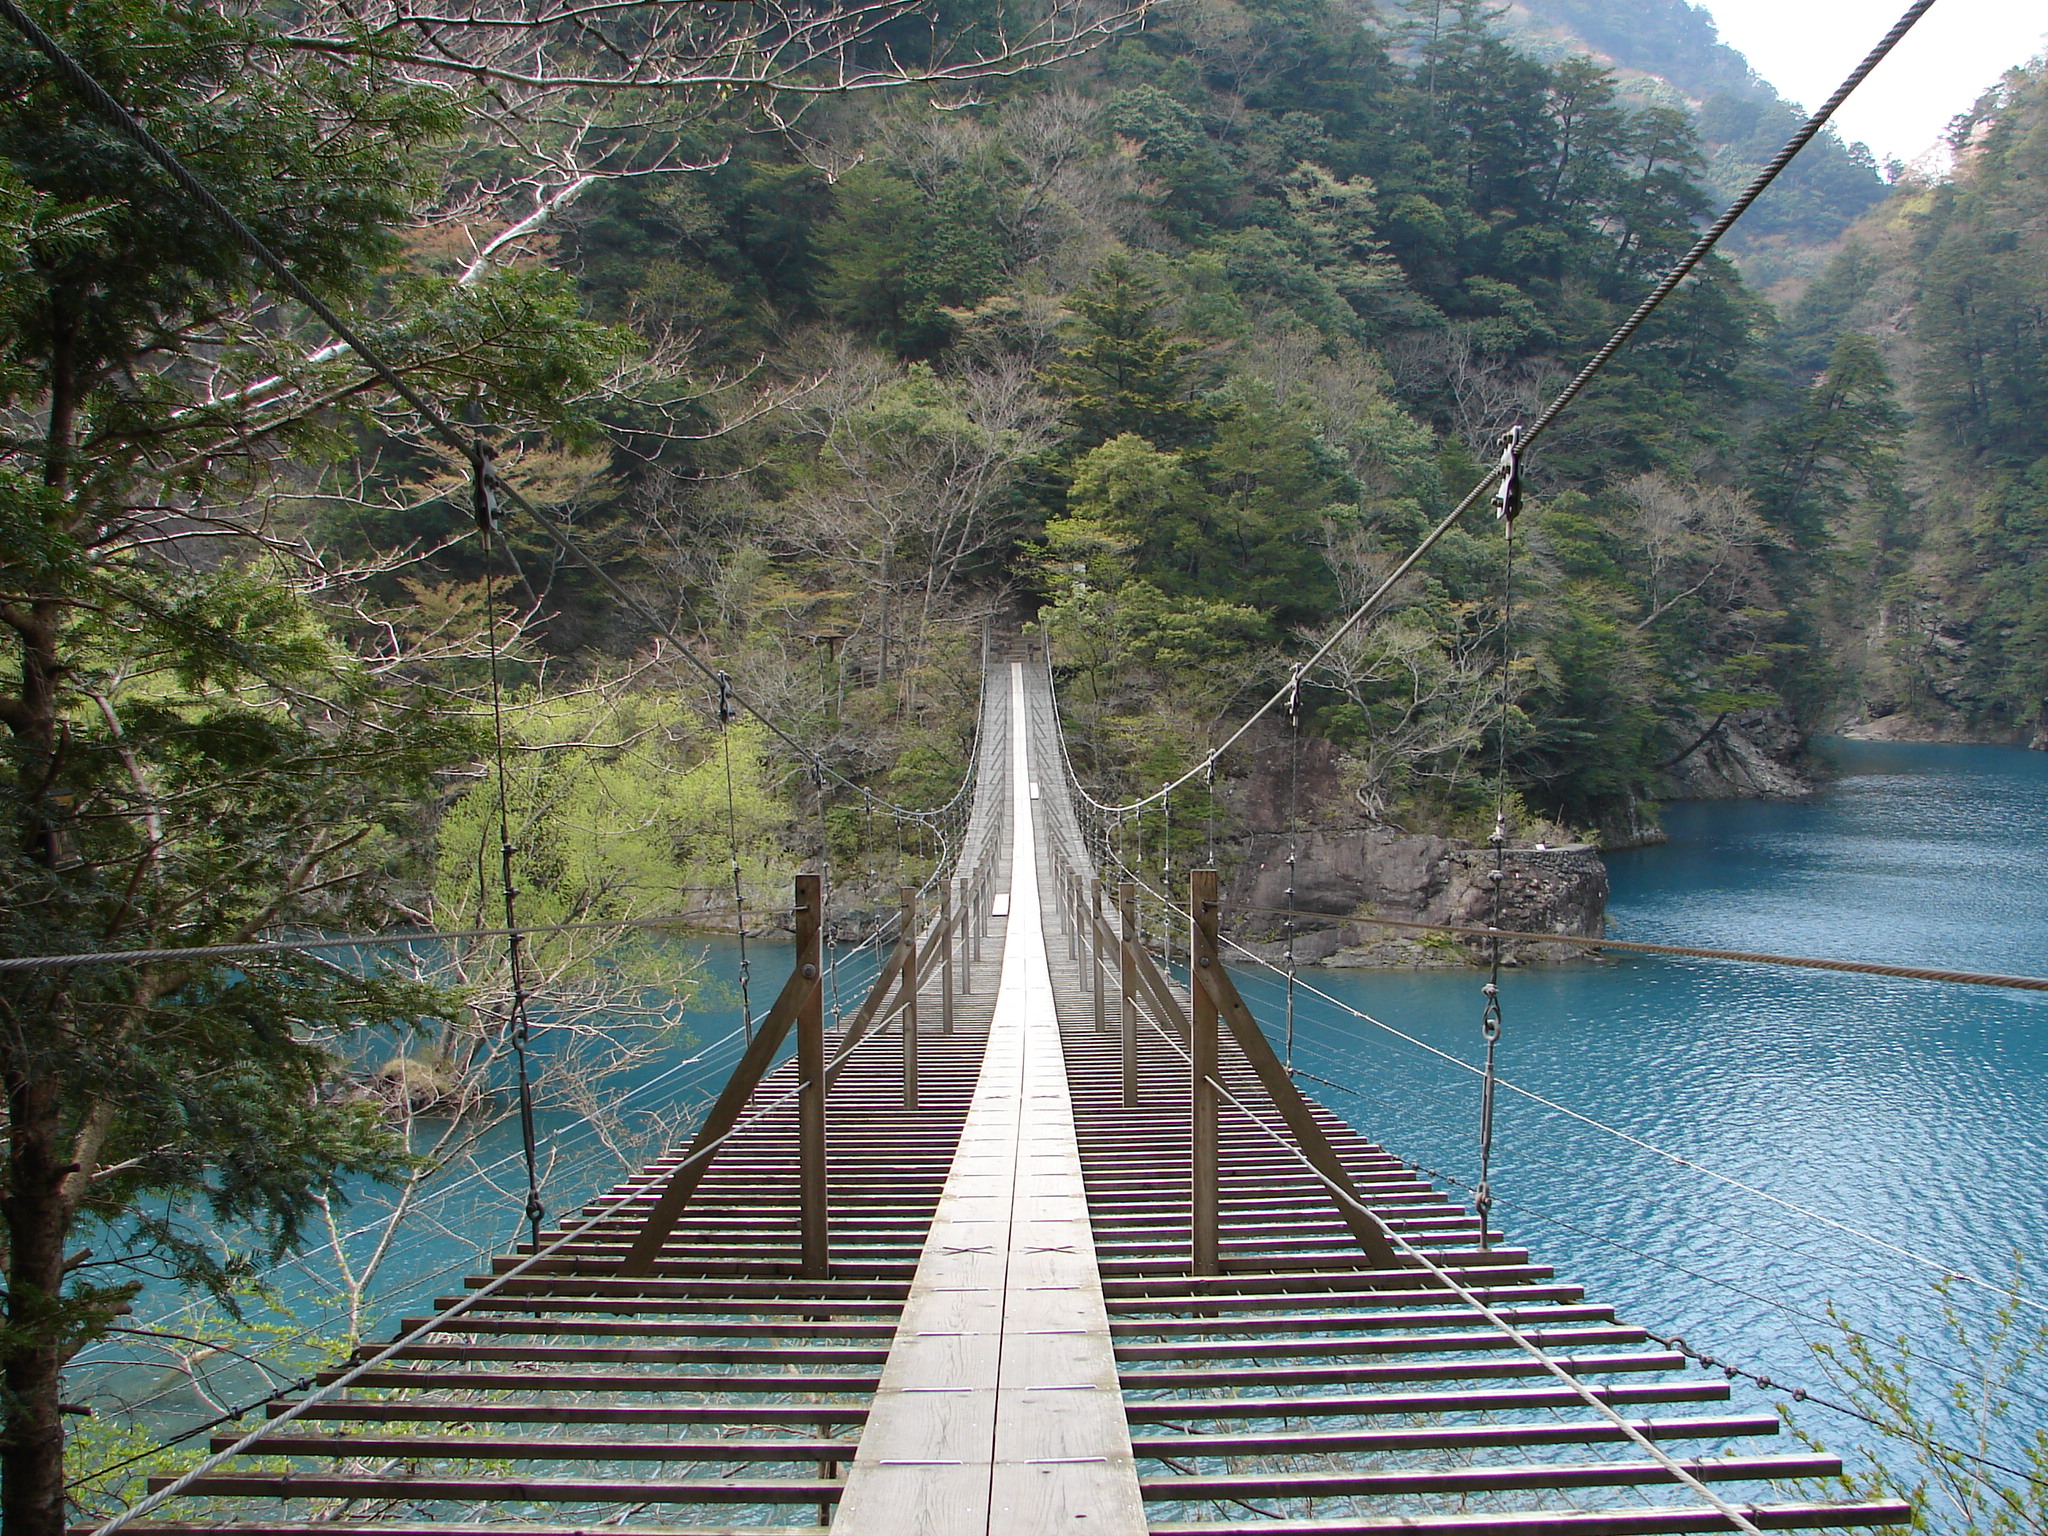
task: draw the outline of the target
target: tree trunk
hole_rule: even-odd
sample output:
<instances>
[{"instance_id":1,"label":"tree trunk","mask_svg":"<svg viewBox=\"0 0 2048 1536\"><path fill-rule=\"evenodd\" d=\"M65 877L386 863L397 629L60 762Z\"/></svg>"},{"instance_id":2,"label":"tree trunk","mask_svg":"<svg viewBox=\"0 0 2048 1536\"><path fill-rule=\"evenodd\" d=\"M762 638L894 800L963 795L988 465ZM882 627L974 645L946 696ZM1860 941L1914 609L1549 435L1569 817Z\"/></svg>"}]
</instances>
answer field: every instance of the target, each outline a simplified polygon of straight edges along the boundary
<instances>
[{"instance_id":1,"label":"tree trunk","mask_svg":"<svg viewBox=\"0 0 2048 1536\"><path fill-rule=\"evenodd\" d=\"M0 1531L6 1536L62 1536L65 1529L64 1434L59 1407L65 1350L61 1311L65 1245L71 1215L64 1185L69 1171L54 1083L33 1081L19 1062L10 1074L8 1195L2 1202L8 1225L7 1341L0 1349L0 1379L5 1395L5 1432L0 1437Z\"/></svg>"}]
</instances>

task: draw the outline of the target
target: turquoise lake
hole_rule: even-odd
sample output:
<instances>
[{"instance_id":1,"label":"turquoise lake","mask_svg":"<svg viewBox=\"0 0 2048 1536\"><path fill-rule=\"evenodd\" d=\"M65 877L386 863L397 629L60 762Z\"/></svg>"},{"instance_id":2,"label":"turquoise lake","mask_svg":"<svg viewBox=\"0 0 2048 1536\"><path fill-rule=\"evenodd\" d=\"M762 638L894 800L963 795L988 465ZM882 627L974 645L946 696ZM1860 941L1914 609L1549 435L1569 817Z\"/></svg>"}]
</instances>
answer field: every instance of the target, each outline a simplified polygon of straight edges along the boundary
<instances>
[{"instance_id":1,"label":"turquoise lake","mask_svg":"<svg viewBox=\"0 0 2048 1536\"><path fill-rule=\"evenodd\" d=\"M1925 1396L1939 1396L1963 1364L1944 1335L1932 1284L1946 1268L2010 1286L2016 1255L2028 1256L2022 1311L2030 1327L2048 1320L2048 1188L2048 995L1647 956L1512 972L1504 978L1501 1076L1588 1119L1503 1091L1495 1147L1496 1225L1632 1321L1788 1382L1829 1390L1810 1348L1835 1336L1827 1308L1873 1337L1914 1339ZM2048 859L2048 755L2015 749L1828 742L1829 787L1805 803L1692 803L1666 809L1667 844L1610 856L1614 937L2048 976L2042 866ZM1303 978L1346 1007L1300 994L1293 1056L1311 1091L1400 1156L1461 1181L1474 1176L1478 1088L1480 977L1477 972L1309 972ZM410 1216L369 1306L372 1338L472 1265L476 1247L515 1240L522 1180L509 1131L482 1150L484 1166ZM691 1019L697 1042L627 1084L629 1111L708 1097L736 1057L736 952L729 940L698 944L708 982ZM105 1399L173 1426L199 1406L182 1379L111 1341L90 1352ZM576 1203L613 1181L619 1165L574 1114L544 1117L553 1207ZM273 1279L310 1326L332 1251L277 1271ZM2021 1408L2001 1448L2048 1417L2048 1371L2017 1382ZM787 945L751 945L757 1009L787 973ZM1278 1033L1282 990L1269 973L1244 971L1243 990ZM263 1394L252 1366L219 1373L215 1399ZM1799 1422L1837 1445L1858 1440L1835 1416L1807 1406ZM1979 1323L2001 1297L1960 1282L1950 1299ZM866 958L850 956L841 983L853 995ZM144 1307L156 1326L175 1329L182 1312ZM292 1349L259 1345L282 1367Z\"/></svg>"}]
</instances>

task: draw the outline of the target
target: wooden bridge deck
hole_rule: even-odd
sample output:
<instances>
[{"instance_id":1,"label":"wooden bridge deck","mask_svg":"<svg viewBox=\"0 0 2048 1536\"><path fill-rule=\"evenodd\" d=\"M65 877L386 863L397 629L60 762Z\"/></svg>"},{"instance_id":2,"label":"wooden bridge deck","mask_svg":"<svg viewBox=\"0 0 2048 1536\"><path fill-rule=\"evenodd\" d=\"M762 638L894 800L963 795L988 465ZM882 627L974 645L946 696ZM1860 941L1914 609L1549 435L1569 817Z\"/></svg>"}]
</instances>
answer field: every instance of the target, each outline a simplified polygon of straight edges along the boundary
<instances>
[{"instance_id":1,"label":"wooden bridge deck","mask_svg":"<svg viewBox=\"0 0 2048 1536\"><path fill-rule=\"evenodd\" d=\"M977 817L988 834L985 952L939 1034L936 966L919 995L916 1108L905 1107L905 1036L899 1027L866 1032L824 1098L830 1269L807 1277L798 1062L768 1073L649 1265L628 1258L684 1152L655 1163L572 1217L551 1253L517 1252L468 1282L472 1305L199 1480L133 1530L404 1536L576 1531L658 1536L823 1531L869 1536L1441 1532L1465 1536L1621 1536L1904 1523L1905 1507L1813 1491L1841 1467L1828 1455L1750 1450L1776 1417L1727 1411L1728 1384L1669 1353L1499 1236L1318 1104L1276 1102L1273 1081L1226 1035L1219 1053L1215 1272L1193 1272L1195 1147L1186 995L1148 1001L1136 1035L1138 1098L1128 1103L1116 952L1058 896L1060 871L1086 873L1042 679L1023 666L1000 668L986 708ZM1306 1162L1288 1110L1305 1113L1398 1258L1369 1258L1330 1178Z\"/></svg>"}]
</instances>

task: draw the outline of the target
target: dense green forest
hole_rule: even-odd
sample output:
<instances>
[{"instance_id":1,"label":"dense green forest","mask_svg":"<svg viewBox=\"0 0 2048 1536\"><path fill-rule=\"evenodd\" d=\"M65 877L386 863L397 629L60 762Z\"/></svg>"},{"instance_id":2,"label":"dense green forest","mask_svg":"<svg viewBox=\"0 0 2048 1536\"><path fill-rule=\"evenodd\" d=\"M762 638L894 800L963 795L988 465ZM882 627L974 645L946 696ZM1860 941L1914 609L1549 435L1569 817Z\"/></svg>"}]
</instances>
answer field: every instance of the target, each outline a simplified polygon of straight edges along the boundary
<instances>
[{"instance_id":1,"label":"dense green forest","mask_svg":"<svg viewBox=\"0 0 2048 1536\"><path fill-rule=\"evenodd\" d=\"M495 473L560 522L603 579L522 516L479 532L475 472L20 40L0 39L0 619L7 631L0 948L15 956L236 943L288 930L487 926L516 888L526 918L605 923L774 912L793 869L826 853L843 908L874 907L937 851L882 803L935 808L958 788L987 635L1049 635L1082 774L1109 791L1147 790L1190 764L1442 515L1696 235L1718 174L1708 148L1773 138L1782 103L1731 130L1738 81L1696 113L1569 54L1536 57L1481 0L1183 0L1153 9L983 3L626 7L602 25L545 3L446 19L426 48L403 7L40 0L29 8L426 397L488 442ZM1519 820L1626 835L1721 740L1798 741L1859 701L2009 730L2039 722L2048 627L2035 574L2048 498L2041 406L2043 86L2017 75L1965 125L1959 178L1888 201L1786 321L1718 255L1669 301L1533 456L1511 579L1501 529L1480 511L1302 689L1300 723L1342 790L1300 810L1330 825L1480 833L1504 762ZM152 1277L230 1297L258 1253L290 1248L350 1179L412 1180L432 1161L345 1067L366 1032L396 1041L395 1081L504 1082L523 1043L502 951L396 974L284 955L0 973L0 1072L7 1098L4 1515L7 1536L62 1530L62 1371ZM676 1005L620 929L536 944L529 977L567 1017L633 1018L552 1063L549 1090L601 1117L595 1088L672 1040ZM1870 190L1836 144L1756 216L1818 239ZM1183 850L1248 829L1231 783L1279 743L1270 735L1174 807ZM727 710L718 671L816 762Z\"/></svg>"},{"instance_id":2,"label":"dense green forest","mask_svg":"<svg viewBox=\"0 0 2048 1536\"><path fill-rule=\"evenodd\" d=\"M1587 52L1613 61L1626 91L1636 98L1692 110L1706 157L1702 180L1723 203L1733 197L1788 139L1805 113L1754 73L1742 55L1721 41L1709 13L1685 0L1652 0L1625 6L1606 0L1527 0L1501 19L1519 43L1547 60ZM1796 287L1817 273L1850 223L1884 199L1887 185L1868 150L1827 130L1790 166L1771 195L1732 231L1726 244L1753 283L1771 289Z\"/></svg>"},{"instance_id":3,"label":"dense green forest","mask_svg":"<svg viewBox=\"0 0 2048 1536\"><path fill-rule=\"evenodd\" d=\"M2048 588L2040 561L2048 525L2048 376L2042 360L2048 333L2048 261L2042 233L2048 209L2048 73L2039 64L2010 72L1953 130L1957 172L1937 184L1911 185L1853 230L1842 251L1789 315L1788 346L1806 367L1845 345L1868 349L1872 370L1897 379L1909 414L1872 418L1874 488L1843 551L1854 576L1838 654L1855 672L1853 692L1867 713L1931 733L2048 743Z\"/></svg>"}]
</instances>

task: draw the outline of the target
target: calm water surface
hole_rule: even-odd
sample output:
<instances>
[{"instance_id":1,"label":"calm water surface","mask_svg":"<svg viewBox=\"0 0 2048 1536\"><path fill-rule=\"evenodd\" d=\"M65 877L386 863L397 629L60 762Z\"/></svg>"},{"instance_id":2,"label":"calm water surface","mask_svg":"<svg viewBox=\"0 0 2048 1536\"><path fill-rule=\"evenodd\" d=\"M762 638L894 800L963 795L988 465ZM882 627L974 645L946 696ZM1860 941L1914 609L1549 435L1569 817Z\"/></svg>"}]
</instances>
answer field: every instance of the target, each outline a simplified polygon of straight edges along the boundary
<instances>
[{"instance_id":1,"label":"calm water surface","mask_svg":"<svg viewBox=\"0 0 2048 1536\"><path fill-rule=\"evenodd\" d=\"M1782 1379L1824 1387L1810 1346L1835 1336L1828 1308L1873 1337L1914 1339L1926 1387L1946 1388L1957 1360L1931 1287L1946 1266L2011 1285L2016 1254L2048 1268L2048 995L1645 956L1507 976L1501 1072L1510 1081L1613 1128L1609 1132L1512 1093L1501 1097L1494 1168L1497 1224L1634 1321ZM2048 756L2016 749L1825 742L1836 781L1808 803L1693 803L1668 809L1669 844L1612 856L1611 932L1621 938L2048 976L2042 869L2048 854ZM1475 1171L1476 1077L1421 1047L1479 1060L1479 977L1465 973L1319 973L1316 986L1423 1043L1413 1044L1314 999L1298 1009L1296 1063L1331 1081L1323 1096L1402 1156L1469 1180ZM2048 1419L2048 1372L2023 1381L2015 1435ZM2032 1325L2048 1318L2048 1280L2032 1272L2021 1283ZM1953 1302L1978 1323L2000 1299L1962 1284ZM1703 1168L1807 1209L1807 1217L1709 1176ZM1839 1440L1840 1420L1808 1409L1801 1421ZM1700 1165L1689 1168L1628 1143L1620 1131Z\"/></svg>"},{"instance_id":2,"label":"calm water surface","mask_svg":"<svg viewBox=\"0 0 2048 1536\"><path fill-rule=\"evenodd\" d=\"M1632 1320L1785 1380L1825 1387L1810 1347L1833 1336L1829 1308L1872 1336L1913 1338L1931 1399L1957 1364L1931 1286L1945 1266L2010 1284L2016 1253L2048 1267L2048 995L1649 957L1511 973L1504 984L1503 1076L1601 1125L1507 1092L1501 1099L1494 1174L1497 1225ZM1620 937L2048 976L2048 931L2040 907L2048 845L2048 755L2010 749L1828 743L1835 782L1805 804L1686 804L1667 811L1668 845L1613 856L1612 932ZM1310 982L1413 1041L1304 994L1297 1011L1295 1065L1327 1082L1308 1086L1397 1154L1461 1180L1475 1174L1475 1124L1480 1001L1477 973L1309 972ZM473 1265L477 1243L499 1247L517 1237L520 1177L509 1134L494 1145L492 1171L428 1202L409 1224L378 1293L370 1335ZM710 944L692 1045L632 1084L629 1110L708 1098L734 1060L736 1045L708 1046L737 1022L732 945ZM617 1162L567 1111L543 1118L555 1207L576 1203L616 1178ZM301 1317L316 1321L331 1251L277 1275ZM157 1373L114 1366L106 1381L123 1399L190 1408L186 1392L142 1390ZM790 962L787 946L754 945L757 1000L770 996ZM2048 1419L2048 1375L2023 1381L2019 1430ZM1282 994L1268 975L1245 973L1246 995L1277 1026ZM1963 1286L1953 1298L1975 1320L1997 1301ZM1809 1408L1801 1421L1840 1444L1842 1423ZM1689 1167L1632 1144L1619 1132L1680 1156ZM1805 1208L1800 1215L1712 1174Z\"/></svg>"}]
</instances>

